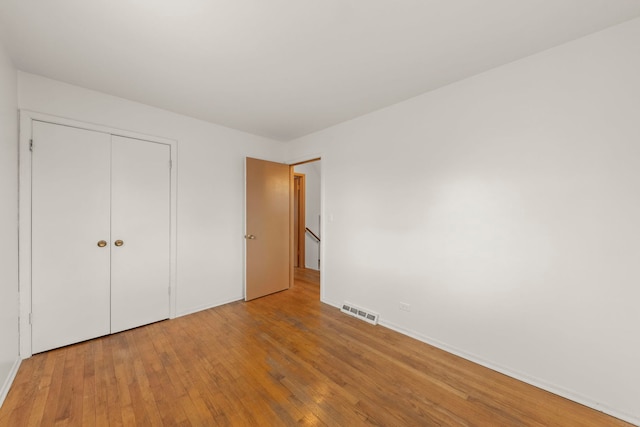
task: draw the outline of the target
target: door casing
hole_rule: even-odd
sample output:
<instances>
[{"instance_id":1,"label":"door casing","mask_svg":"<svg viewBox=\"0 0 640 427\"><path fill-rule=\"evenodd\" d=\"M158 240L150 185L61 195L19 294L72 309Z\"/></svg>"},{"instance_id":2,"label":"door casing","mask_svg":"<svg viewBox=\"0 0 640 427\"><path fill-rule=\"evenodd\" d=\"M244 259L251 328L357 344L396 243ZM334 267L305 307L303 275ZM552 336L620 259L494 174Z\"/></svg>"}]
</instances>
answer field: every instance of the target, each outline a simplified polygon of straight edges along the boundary
<instances>
[{"instance_id":1,"label":"door casing","mask_svg":"<svg viewBox=\"0 0 640 427\"><path fill-rule=\"evenodd\" d=\"M170 173L170 318L176 318L177 250L177 166L177 141L113 128L99 125L91 124L27 110L20 110L19 165L19 250L20 348L20 358L27 358L32 356L32 339L30 318L31 314L31 252L32 248L31 237L31 176L32 172L31 157L32 124L34 120L100 132L131 138L144 140L168 145L170 149L171 168Z\"/></svg>"},{"instance_id":2,"label":"door casing","mask_svg":"<svg viewBox=\"0 0 640 427\"><path fill-rule=\"evenodd\" d=\"M306 210L305 201L306 183L304 174L294 172L294 196L294 222L293 226L294 240L294 267L297 260L297 268L306 268L305 257L305 244L306 222L305 214Z\"/></svg>"}]
</instances>

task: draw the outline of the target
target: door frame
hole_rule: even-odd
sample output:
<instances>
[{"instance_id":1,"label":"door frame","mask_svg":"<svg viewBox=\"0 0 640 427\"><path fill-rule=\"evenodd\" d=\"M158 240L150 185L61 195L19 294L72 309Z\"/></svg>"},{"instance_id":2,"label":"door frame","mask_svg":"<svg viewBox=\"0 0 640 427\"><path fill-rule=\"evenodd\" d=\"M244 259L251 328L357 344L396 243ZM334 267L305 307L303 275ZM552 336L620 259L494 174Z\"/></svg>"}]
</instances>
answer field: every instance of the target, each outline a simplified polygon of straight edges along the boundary
<instances>
[{"instance_id":1,"label":"door frame","mask_svg":"<svg viewBox=\"0 0 640 427\"><path fill-rule=\"evenodd\" d=\"M294 201L294 249L297 245L298 251L297 255L294 250L294 268L295 266L295 258L298 257L298 268L306 268L305 240L306 228L306 178L305 174L294 172L294 191L293 197ZM295 234L295 215L298 214L298 238L296 243ZM298 208L296 213L295 206L296 196L298 200ZM295 185L296 181L298 181L300 188L296 188Z\"/></svg>"},{"instance_id":2,"label":"door frame","mask_svg":"<svg viewBox=\"0 0 640 427\"><path fill-rule=\"evenodd\" d=\"M18 252L19 260L19 325L20 331L19 338L20 342L19 355L24 359L32 356L31 311L31 206L31 178L32 172L31 153L32 125L33 121L39 121L147 141L166 145L170 147L171 166L170 171L170 265L169 312L170 318L176 318L177 252L177 141L165 138L147 135L96 124L92 124L28 110L19 110L19 205L18 222L19 244Z\"/></svg>"}]
</instances>

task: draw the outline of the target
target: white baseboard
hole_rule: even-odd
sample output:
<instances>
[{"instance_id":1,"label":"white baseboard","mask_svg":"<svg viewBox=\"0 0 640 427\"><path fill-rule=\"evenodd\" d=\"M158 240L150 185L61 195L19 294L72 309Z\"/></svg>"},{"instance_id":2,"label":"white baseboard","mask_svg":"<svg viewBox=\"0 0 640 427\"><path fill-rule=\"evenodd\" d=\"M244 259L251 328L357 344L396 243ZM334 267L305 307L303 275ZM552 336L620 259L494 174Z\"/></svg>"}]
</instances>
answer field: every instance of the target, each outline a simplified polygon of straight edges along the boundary
<instances>
[{"instance_id":1,"label":"white baseboard","mask_svg":"<svg viewBox=\"0 0 640 427\"><path fill-rule=\"evenodd\" d=\"M321 298L320 301L323 303L334 307L340 309L342 305L338 303L333 302L326 299Z\"/></svg>"},{"instance_id":2,"label":"white baseboard","mask_svg":"<svg viewBox=\"0 0 640 427\"><path fill-rule=\"evenodd\" d=\"M380 320L379 325L390 329L438 348L442 350L490 369L541 389L617 418L635 425L640 426L640 418L629 414L623 413L582 395L523 373L495 364L473 354L461 350L411 330L406 329L390 322Z\"/></svg>"},{"instance_id":3,"label":"white baseboard","mask_svg":"<svg viewBox=\"0 0 640 427\"><path fill-rule=\"evenodd\" d=\"M243 300L243 296L238 296L240 297L235 297L231 299L225 300L220 301L213 304L205 305L190 309L189 310L177 313L175 317L180 317L192 314L212 308L213 308L234 302L241 300Z\"/></svg>"},{"instance_id":4,"label":"white baseboard","mask_svg":"<svg viewBox=\"0 0 640 427\"><path fill-rule=\"evenodd\" d=\"M4 402L6 398L20 366L22 359L18 358L14 363L9 373L0 390L0 408Z\"/></svg>"}]
</instances>

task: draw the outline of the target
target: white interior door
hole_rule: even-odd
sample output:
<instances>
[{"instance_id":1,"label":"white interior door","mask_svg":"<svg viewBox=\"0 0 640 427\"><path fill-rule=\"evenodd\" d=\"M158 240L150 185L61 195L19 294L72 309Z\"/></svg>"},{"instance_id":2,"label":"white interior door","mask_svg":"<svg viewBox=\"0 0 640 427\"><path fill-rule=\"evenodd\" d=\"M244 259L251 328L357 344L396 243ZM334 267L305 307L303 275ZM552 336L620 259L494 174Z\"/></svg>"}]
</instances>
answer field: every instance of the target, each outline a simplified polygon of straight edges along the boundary
<instances>
[{"instance_id":1,"label":"white interior door","mask_svg":"<svg viewBox=\"0 0 640 427\"><path fill-rule=\"evenodd\" d=\"M110 333L109 273L110 259L110 135L76 128L33 121L32 189L32 350L36 353ZM100 240L106 242L104 247L97 246Z\"/></svg>"},{"instance_id":2,"label":"white interior door","mask_svg":"<svg viewBox=\"0 0 640 427\"><path fill-rule=\"evenodd\" d=\"M169 318L170 256L170 147L167 145L116 136L112 136L112 172L111 237L112 266L111 275L111 332L113 333Z\"/></svg>"}]
</instances>

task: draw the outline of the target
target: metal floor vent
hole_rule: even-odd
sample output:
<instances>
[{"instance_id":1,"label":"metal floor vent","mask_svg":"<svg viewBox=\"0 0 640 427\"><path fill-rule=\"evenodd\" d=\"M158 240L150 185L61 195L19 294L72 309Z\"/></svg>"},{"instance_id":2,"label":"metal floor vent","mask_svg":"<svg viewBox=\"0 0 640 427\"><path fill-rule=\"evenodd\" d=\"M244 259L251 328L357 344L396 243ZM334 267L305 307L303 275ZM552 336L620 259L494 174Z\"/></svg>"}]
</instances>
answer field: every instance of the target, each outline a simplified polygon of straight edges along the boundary
<instances>
[{"instance_id":1,"label":"metal floor vent","mask_svg":"<svg viewBox=\"0 0 640 427\"><path fill-rule=\"evenodd\" d=\"M342 312L377 326L379 314L373 312L367 309L362 308L345 301L342 306L341 309Z\"/></svg>"}]
</instances>

